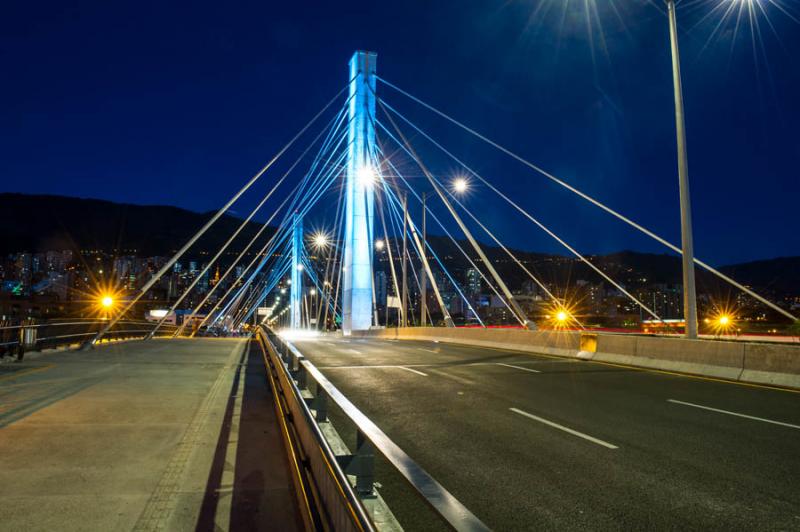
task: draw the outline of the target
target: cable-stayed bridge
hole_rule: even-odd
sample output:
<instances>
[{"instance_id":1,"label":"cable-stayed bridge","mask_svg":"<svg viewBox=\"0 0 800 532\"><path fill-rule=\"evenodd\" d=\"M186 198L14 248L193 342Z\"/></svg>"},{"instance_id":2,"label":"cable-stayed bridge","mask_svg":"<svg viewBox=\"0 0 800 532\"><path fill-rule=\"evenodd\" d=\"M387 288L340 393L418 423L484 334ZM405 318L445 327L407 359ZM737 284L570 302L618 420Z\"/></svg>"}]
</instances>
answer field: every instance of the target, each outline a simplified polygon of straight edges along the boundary
<instances>
[{"instance_id":1,"label":"cable-stayed bridge","mask_svg":"<svg viewBox=\"0 0 800 532\"><path fill-rule=\"evenodd\" d=\"M86 340L81 351L31 357L3 378L1 391L18 402L0 412L0 450L4 466L31 460L53 440L64 439L49 466L37 468L21 488L53 511L70 504L48 474L74 479L88 464L61 449L86 442L78 427L90 426L92 439L107 430L133 468L89 478L93 489L75 494L74 507L92 507L92 490L108 490L102 501L118 521L99 511L97 522L111 528L264 528L269 521L287 529L482 529L700 527L794 527L800 498L793 482L798 473L800 350L797 346L696 338L696 324L676 325L593 261L492 180L491 172L401 111L399 100L517 161L521 170L572 192L590 209L597 209L680 255L684 249L613 208L378 74L376 53L359 51L349 61L346 84L255 174L137 291L98 327L69 337ZM465 193L502 202L505 215L520 218L520 230L544 234L639 308L665 335L613 334L586 326L567 286L554 287L518 256L494 227L499 211L487 216ZM268 190L156 325L132 331L123 327L142 298L258 182ZM488 327L467 285L428 237L429 229L444 237L506 311L505 328ZM548 317L532 311L488 257L488 241L535 286ZM695 257L690 262L792 323L798 319L788 310ZM220 280L192 307L181 325L171 326L166 318L183 307L202 276L222 266ZM2 513L20 528L32 525L29 510ZM457 169L455 178L433 171L433 157ZM238 237L255 220L266 220L246 243ZM696 316L694 293L684 296L685 316ZM35 348L37 339L22 327L19 343ZM227 265L220 262L233 245L242 251ZM732 318L723 313L713 319L723 332ZM99 461L114 461L108 449L93 449ZM146 342L119 342L134 335ZM133 490L119 488L133 478Z\"/></svg>"},{"instance_id":2,"label":"cable-stayed bridge","mask_svg":"<svg viewBox=\"0 0 800 532\"><path fill-rule=\"evenodd\" d=\"M270 313L261 320L267 323L279 323L293 328L340 329L346 335L388 323L378 314L375 292L375 260L388 259L394 303L399 302L394 319L398 325L423 324L456 326L441 292L455 293L469 315L484 326L461 280L454 277L426 238L425 222L447 237L484 283L506 307L512 323L534 331L537 327L486 254L481 239L499 247L539 289L564 327L584 328L563 290L556 294L503 243L503 236L492 230L492 219L501 213L477 213L462 195L470 187L501 199L510 214L519 215L529 226L519 231L541 231L592 270L598 278L631 300L647 318L665 324L654 308L593 263L584 254L492 182L491 176L478 173L471 164L392 105L392 98L405 98L433 115L517 161L525 169L572 192L593 208L600 210L680 255L681 248L604 203L511 151L377 74L375 53L358 51L349 62L350 81L251 179L126 303L130 309L230 207L262 179L272 186L169 310L178 309L201 277L215 266L246 225L270 205L264 228L274 223L278 230L259 248L260 231L246 244L237 258L228 265L222 279L227 280L240 271L225 293L217 293L220 282L192 309L193 316L205 312L201 322L192 322L196 329L217 327L234 331L251 319L257 308L269 303ZM793 314L697 258L693 263L790 321L798 320ZM451 180L432 173L415 144L423 144L457 167L460 177ZM308 143L283 175L271 175L270 169L303 139ZM317 210L334 215L312 234L303 230L305 220ZM694 295L685 297L686 315L696 314ZM290 285L289 298L276 296L280 289ZM696 324L686 326L686 336L695 337ZM256 249L256 257L248 263L242 258ZM311 289L318 305L308 308ZM410 311L410 297L418 303L416 312ZM434 308L428 308L428 292L433 294ZM275 208L275 197L285 197ZM314 153L310 165L304 158ZM184 326L174 336L187 332Z\"/></svg>"}]
</instances>

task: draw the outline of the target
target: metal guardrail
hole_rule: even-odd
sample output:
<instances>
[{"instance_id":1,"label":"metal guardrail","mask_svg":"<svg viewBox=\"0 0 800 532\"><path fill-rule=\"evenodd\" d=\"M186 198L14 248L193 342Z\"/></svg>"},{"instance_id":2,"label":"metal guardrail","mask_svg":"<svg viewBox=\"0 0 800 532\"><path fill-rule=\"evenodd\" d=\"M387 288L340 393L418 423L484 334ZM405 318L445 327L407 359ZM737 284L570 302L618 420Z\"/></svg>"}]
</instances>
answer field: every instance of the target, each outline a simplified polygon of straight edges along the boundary
<instances>
[{"instance_id":1,"label":"metal guardrail","mask_svg":"<svg viewBox=\"0 0 800 532\"><path fill-rule=\"evenodd\" d=\"M308 360L289 342L262 326L258 336L272 358L272 367L278 375L283 396L290 407L291 423L297 433L306 462L307 484L313 485L321 508L318 512L336 520L328 523L333 530L371 530L375 529L360 499L373 494L375 478L374 471L375 451L379 452L402 476L424 502L428 504L445 524L457 531L485 531L490 529L398 446L373 422L354 405ZM329 401L334 402L343 413L356 427L356 449L354 454L342 456L333 454L317 423L327 421ZM354 486L349 483L348 475L355 477Z\"/></svg>"},{"instance_id":2,"label":"metal guardrail","mask_svg":"<svg viewBox=\"0 0 800 532\"><path fill-rule=\"evenodd\" d=\"M83 342L96 334L107 322L100 320L68 320L70 321L0 326L0 356L5 355L16 356L18 360L22 360L24 352L55 348L66 345ZM109 340L121 340L139 338L143 338L156 326L152 322L133 320L118 321L117 327L106 335ZM176 326L169 325L162 327L165 335L171 336Z\"/></svg>"}]
</instances>

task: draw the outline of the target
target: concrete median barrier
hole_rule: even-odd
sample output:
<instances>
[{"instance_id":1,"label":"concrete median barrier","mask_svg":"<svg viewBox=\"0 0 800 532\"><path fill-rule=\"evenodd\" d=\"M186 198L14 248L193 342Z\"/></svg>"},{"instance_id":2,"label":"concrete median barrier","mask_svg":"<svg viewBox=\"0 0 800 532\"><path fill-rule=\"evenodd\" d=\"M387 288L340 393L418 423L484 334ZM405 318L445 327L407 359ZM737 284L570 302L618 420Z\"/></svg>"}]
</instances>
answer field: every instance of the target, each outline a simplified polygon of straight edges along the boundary
<instances>
[{"instance_id":1,"label":"concrete median barrier","mask_svg":"<svg viewBox=\"0 0 800 532\"><path fill-rule=\"evenodd\" d=\"M746 381L798 388L800 388L800 347L768 344L746 344L744 352L744 363L741 379Z\"/></svg>"},{"instance_id":2,"label":"concrete median barrier","mask_svg":"<svg viewBox=\"0 0 800 532\"><path fill-rule=\"evenodd\" d=\"M633 365L642 367L735 380L740 378L743 366L745 344L737 342L726 342L706 340L689 340L678 338L644 336L600 335L598 342L598 351L593 360Z\"/></svg>"},{"instance_id":3,"label":"concrete median barrier","mask_svg":"<svg viewBox=\"0 0 800 532\"><path fill-rule=\"evenodd\" d=\"M800 388L800 346L790 345L762 344L738 341L706 340L689 340L681 338L619 334L590 333L571 331L529 331L517 329L410 328L393 328L363 332L356 335L401 340L425 340L520 351L613 363L732 380L796 388Z\"/></svg>"},{"instance_id":4,"label":"concrete median barrier","mask_svg":"<svg viewBox=\"0 0 800 532\"><path fill-rule=\"evenodd\" d=\"M580 333L569 331L529 331L517 329L478 329L417 327L399 329L393 328L358 333L353 336L383 337L388 339L411 340L424 340L446 342L458 344L516 350L527 352L560 356L575 357L579 349L580 343Z\"/></svg>"}]
</instances>

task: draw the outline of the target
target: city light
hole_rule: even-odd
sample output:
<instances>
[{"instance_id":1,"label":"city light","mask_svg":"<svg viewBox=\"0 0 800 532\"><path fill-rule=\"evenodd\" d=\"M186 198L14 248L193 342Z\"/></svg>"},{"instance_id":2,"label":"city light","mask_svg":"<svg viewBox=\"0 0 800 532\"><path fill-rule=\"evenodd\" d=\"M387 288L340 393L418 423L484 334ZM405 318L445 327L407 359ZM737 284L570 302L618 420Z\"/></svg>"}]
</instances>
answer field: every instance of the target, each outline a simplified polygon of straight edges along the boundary
<instances>
[{"instance_id":1,"label":"city light","mask_svg":"<svg viewBox=\"0 0 800 532\"><path fill-rule=\"evenodd\" d=\"M364 165L358 169L357 174L357 178L360 185L364 187L371 187L374 183L376 179L376 175L371 165Z\"/></svg>"},{"instance_id":2,"label":"city light","mask_svg":"<svg viewBox=\"0 0 800 532\"><path fill-rule=\"evenodd\" d=\"M109 309L114 306L114 302L115 302L113 297L109 295L106 295L101 298L100 302L101 306L107 309Z\"/></svg>"},{"instance_id":3,"label":"city light","mask_svg":"<svg viewBox=\"0 0 800 532\"><path fill-rule=\"evenodd\" d=\"M462 177L459 177L454 180L452 185L455 192L462 194L467 191L469 187L469 183L467 179Z\"/></svg>"},{"instance_id":4,"label":"city light","mask_svg":"<svg viewBox=\"0 0 800 532\"><path fill-rule=\"evenodd\" d=\"M375 243L375 248L380 251L381 250L383 250L385 246L385 244L383 240L376 240Z\"/></svg>"},{"instance_id":5,"label":"city light","mask_svg":"<svg viewBox=\"0 0 800 532\"><path fill-rule=\"evenodd\" d=\"M556 315L556 320L561 323L562 323L566 322L568 318L568 314L567 313L563 311L559 311Z\"/></svg>"}]
</instances>

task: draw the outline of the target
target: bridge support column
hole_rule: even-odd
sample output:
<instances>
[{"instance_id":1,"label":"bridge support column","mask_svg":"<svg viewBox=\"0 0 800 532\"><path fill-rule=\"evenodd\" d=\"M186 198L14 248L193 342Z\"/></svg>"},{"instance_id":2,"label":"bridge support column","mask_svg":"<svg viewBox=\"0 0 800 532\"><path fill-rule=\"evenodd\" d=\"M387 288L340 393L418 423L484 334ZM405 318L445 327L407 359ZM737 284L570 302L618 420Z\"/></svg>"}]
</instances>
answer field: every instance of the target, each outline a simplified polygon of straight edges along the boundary
<instances>
[{"instance_id":1,"label":"bridge support column","mask_svg":"<svg viewBox=\"0 0 800 532\"><path fill-rule=\"evenodd\" d=\"M296 329L301 327L301 307L303 291L302 261L303 241L303 224L302 217L296 213L293 216L292 257L290 296L290 328Z\"/></svg>"},{"instance_id":2,"label":"bridge support column","mask_svg":"<svg viewBox=\"0 0 800 532\"><path fill-rule=\"evenodd\" d=\"M375 151L375 134L373 120L375 113L375 91L376 53L359 51L352 56L349 64L350 94L348 139L349 143L346 180L346 203L342 300L343 316L342 330L346 336L353 331L368 330L372 324L373 296L373 232L374 188L378 178L377 171L372 162Z\"/></svg>"}]
</instances>

